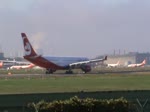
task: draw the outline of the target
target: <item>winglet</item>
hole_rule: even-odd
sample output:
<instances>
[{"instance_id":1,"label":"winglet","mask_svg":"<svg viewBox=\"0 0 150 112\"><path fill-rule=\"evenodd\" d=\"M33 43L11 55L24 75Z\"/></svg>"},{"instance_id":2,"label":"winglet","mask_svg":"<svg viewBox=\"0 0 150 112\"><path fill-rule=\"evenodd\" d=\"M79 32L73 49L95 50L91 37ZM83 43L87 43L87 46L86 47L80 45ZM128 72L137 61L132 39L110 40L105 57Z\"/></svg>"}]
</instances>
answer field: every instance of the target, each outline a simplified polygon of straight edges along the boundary
<instances>
[{"instance_id":1,"label":"winglet","mask_svg":"<svg viewBox=\"0 0 150 112\"><path fill-rule=\"evenodd\" d=\"M107 56L105 56L104 60L107 60Z\"/></svg>"},{"instance_id":2,"label":"winglet","mask_svg":"<svg viewBox=\"0 0 150 112\"><path fill-rule=\"evenodd\" d=\"M28 57L32 56L36 56L37 55L33 48L32 47L25 33L21 33L21 34L23 41L24 48L25 56L30 56Z\"/></svg>"}]
</instances>

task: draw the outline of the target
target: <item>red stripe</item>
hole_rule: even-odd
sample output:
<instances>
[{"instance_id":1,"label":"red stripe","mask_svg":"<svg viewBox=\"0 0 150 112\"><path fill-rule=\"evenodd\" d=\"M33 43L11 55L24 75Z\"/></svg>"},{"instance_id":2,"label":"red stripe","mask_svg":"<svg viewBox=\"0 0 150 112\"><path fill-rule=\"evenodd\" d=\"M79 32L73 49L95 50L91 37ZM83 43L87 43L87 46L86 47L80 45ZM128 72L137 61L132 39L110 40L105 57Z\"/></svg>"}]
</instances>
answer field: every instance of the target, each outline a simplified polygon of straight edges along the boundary
<instances>
[{"instance_id":1,"label":"red stripe","mask_svg":"<svg viewBox=\"0 0 150 112\"><path fill-rule=\"evenodd\" d=\"M44 68L49 68L57 70L58 69L63 69L63 67L61 66L59 66L49 61L42 57L32 58L28 56L24 56L25 59L33 63L34 64Z\"/></svg>"}]
</instances>

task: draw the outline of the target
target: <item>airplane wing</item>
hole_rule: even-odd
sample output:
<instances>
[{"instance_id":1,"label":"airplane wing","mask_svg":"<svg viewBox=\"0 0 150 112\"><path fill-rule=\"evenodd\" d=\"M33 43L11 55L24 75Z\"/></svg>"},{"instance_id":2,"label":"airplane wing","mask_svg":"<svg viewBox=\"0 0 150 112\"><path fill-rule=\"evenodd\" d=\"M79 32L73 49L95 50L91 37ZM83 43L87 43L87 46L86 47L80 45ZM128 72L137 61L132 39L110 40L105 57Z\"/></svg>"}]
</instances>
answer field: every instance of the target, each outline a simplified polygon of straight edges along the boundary
<instances>
[{"instance_id":1,"label":"airplane wing","mask_svg":"<svg viewBox=\"0 0 150 112\"><path fill-rule=\"evenodd\" d=\"M19 64L30 64L30 63L26 61L22 61L10 60L0 60L0 62L6 63Z\"/></svg>"},{"instance_id":2,"label":"airplane wing","mask_svg":"<svg viewBox=\"0 0 150 112\"><path fill-rule=\"evenodd\" d=\"M19 65L23 64L27 64L25 65L30 64L30 62L22 61L16 61L16 64L21 64Z\"/></svg>"},{"instance_id":3,"label":"airplane wing","mask_svg":"<svg viewBox=\"0 0 150 112\"><path fill-rule=\"evenodd\" d=\"M6 63L15 63L17 61L12 60L14 61L8 60L0 60L1 62Z\"/></svg>"},{"instance_id":4,"label":"airplane wing","mask_svg":"<svg viewBox=\"0 0 150 112\"><path fill-rule=\"evenodd\" d=\"M107 60L107 56L103 57L105 58L100 59L96 59L85 61L77 62L69 64L70 68L72 66L82 65L92 63L99 62Z\"/></svg>"}]
</instances>

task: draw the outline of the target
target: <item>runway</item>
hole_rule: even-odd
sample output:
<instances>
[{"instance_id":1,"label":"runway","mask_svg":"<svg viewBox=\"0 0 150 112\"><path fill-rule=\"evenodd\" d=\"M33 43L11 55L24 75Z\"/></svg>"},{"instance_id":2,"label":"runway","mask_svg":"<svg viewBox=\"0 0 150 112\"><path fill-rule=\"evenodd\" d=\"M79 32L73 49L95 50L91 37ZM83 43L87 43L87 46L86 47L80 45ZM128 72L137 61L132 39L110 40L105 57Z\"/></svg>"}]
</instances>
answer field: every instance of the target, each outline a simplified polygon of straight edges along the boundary
<instances>
[{"instance_id":1,"label":"runway","mask_svg":"<svg viewBox=\"0 0 150 112\"><path fill-rule=\"evenodd\" d=\"M42 78L40 79L44 78L48 78L52 77L50 78L55 77L61 77L74 76L82 76L85 74L2 74L4 75L0 75L0 79L29 79L34 78L32 79L36 78L39 79Z\"/></svg>"},{"instance_id":2,"label":"runway","mask_svg":"<svg viewBox=\"0 0 150 112\"><path fill-rule=\"evenodd\" d=\"M142 73L150 74L150 69L149 67L146 67L142 68L131 68L133 69L125 68L118 68L108 69L108 68L106 69L102 68L104 69L99 69L91 71L90 73L86 73L86 74L81 71L74 71L74 73L72 74L65 74L64 71L59 71L55 73L51 74L45 74L45 72L43 71L33 70L27 71L19 70L21 71L17 70L10 71L4 70L0 70L0 79L9 79L9 78L11 79L16 78L14 79L19 78L42 78L57 77L77 76L92 75L112 75L110 74L114 75L116 74L120 75L124 75L128 74L126 75L139 74L144 74Z\"/></svg>"}]
</instances>

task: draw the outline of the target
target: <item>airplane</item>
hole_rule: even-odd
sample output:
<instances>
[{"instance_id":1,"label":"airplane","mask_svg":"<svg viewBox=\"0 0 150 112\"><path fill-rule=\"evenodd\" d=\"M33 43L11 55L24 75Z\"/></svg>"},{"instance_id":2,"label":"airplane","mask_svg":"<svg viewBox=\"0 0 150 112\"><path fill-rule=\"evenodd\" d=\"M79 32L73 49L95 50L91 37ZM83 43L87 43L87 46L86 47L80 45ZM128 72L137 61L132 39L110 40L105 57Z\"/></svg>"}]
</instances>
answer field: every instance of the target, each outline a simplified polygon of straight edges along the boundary
<instances>
[{"instance_id":1,"label":"airplane","mask_svg":"<svg viewBox=\"0 0 150 112\"><path fill-rule=\"evenodd\" d=\"M7 60L0 60L0 68L10 68L11 66L18 65L24 65L31 64L29 62L25 61L16 61L15 59L11 60L5 59Z\"/></svg>"},{"instance_id":2,"label":"airplane","mask_svg":"<svg viewBox=\"0 0 150 112\"><path fill-rule=\"evenodd\" d=\"M15 64L15 61L7 60L0 60L0 68L6 68L11 66Z\"/></svg>"},{"instance_id":3,"label":"airplane","mask_svg":"<svg viewBox=\"0 0 150 112\"><path fill-rule=\"evenodd\" d=\"M4 67L3 66L3 62L1 60L0 62L0 68Z\"/></svg>"},{"instance_id":4,"label":"airplane","mask_svg":"<svg viewBox=\"0 0 150 112\"><path fill-rule=\"evenodd\" d=\"M57 70L66 70L66 74L71 74L73 73L72 69L76 69L78 68L85 72L86 73L91 71L91 67L90 64L95 62L99 62L102 61L107 60L107 56L103 57L105 58L99 59L95 59L91 60L87 58L83 57L62 57L46 56L38 55L34 50L29 41L25 33L21 33L22 38L23 42L25 55L23 56L24 58L25 59L34 64L41 67L46 68L46 74L51 74Z\"/></svg>"},{"instance_id":5,"label":"airplane","mask_svg":"<svg viewBox=\"0 0 150 112\"><path fill-rule=\"evenodd\" d=\"M119 60L117 63L111 64L107 64L107 67L118 67L120 64Z\"/></svg>"},{"instance_id":6,"label":"airplane","mask_svg":"<svg viewBox=\"0 0 150 112\"><path fill-rule=\"evenodd\" d=\"M146 59L144 59L143 62L136 64L130 64L126 67L141 67L145 65L146 63Z\"/></svg>"},{"instance_id":7,"label":"airplane","mask_svg":"<svg viewBox=\"0 0 150 112\"><path fill-rule=\"evenodd\" d=\"M31 63L32 64L24 65L14 65L8 68L11 69L30 69L34 67L35 65Z\"/></svg>"}]
</instances>

